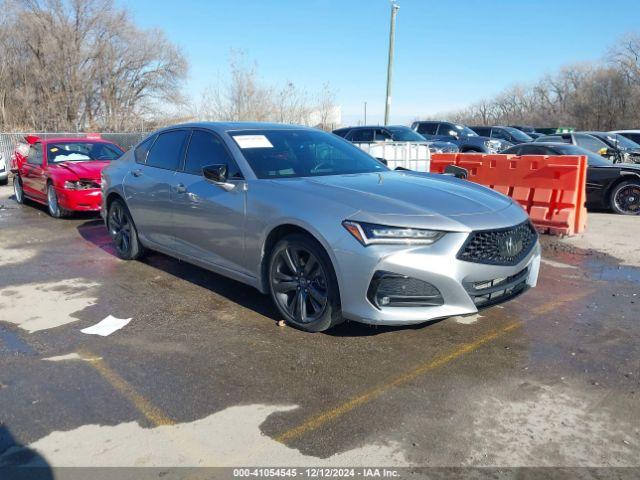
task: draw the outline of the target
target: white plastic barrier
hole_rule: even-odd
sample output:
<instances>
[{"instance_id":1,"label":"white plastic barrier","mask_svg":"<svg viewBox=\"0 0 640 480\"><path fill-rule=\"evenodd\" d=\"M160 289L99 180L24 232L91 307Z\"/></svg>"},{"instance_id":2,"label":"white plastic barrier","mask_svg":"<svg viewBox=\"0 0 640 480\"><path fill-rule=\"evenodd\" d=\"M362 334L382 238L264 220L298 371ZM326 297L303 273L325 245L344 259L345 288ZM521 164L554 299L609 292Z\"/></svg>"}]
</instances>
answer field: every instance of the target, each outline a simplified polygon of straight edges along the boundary
<instances>
[{"instance_id":1,"label":"white plastic barrier","mask_svg":"<svg viewBox=\"0 0 640 480\"><path fill-rule=\"evenodd\" d=\"M381 158L386 160L389 168L394 169L397 167L402 167L411 170L423 172L430 172L430 153L427 145L423 143L413 142L369 142L367 143L353 143L355 145L376 158Z\"/></svg>"}]
</instances>

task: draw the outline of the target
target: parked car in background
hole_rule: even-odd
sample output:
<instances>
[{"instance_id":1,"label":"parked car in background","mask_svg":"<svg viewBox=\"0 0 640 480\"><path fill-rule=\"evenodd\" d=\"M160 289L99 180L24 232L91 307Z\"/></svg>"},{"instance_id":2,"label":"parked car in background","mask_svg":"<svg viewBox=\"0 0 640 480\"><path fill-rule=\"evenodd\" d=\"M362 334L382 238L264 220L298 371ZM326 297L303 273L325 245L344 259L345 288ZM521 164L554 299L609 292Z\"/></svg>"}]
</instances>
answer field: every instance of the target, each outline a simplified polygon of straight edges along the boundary
<instances>
[{"instance_id":1,"label":"parked car in background","mask_svg":"<svg viewBox=\"0 0 640 480\"><path fill-rule=\"evenodd\" d=\"M456 144L461 152L469 152L496 153L512 145L510 142L503 140L480 136L468 127L464 125L450 122L434 121L417 121L412 124L412 129L423 136L428 140L437 140L450 142Z\"/></svg>"},{"instance_id":2,"label":"parked car in background","mask_svg":"<svg viewBox=\"0 0 640 480\"><path fill-rule=\"evenodd\" d=\"M429 141L423 136L408 127L399 125L392 126L367 126L345 127L334 130L333 133L346 139L354 143L362 143L386 141L393 142L416 142L428 144L428 148L431 153L454 153L459 151L458 146L451 142L439 141Z\"/></svg>"},{"instance_id":3,"label":"parked car in background","mask_svg":"<svg viewBox=\"0 0 640 480\"><path fill-rule=\"evenodd\" d=\"M531 126L517 125L510 125L510 127L515 128L521 131L529 136L533 139L538 138L538 137L543 135L542 133L538 132L537 132L535 128Z\"/></svg>"},{"instance_id":4,"label":"parked car in background","mask_svg":"<svg viewBox=\"0 0 640 480\"><path fill-rule=\"evenodd\" d=\"M6 185L8 182L8 178L9 170L6 159L4 157L2 153L0 153L0 185Z\"/></svg>"},{"instance_id":5,"label":"parked car in background","mask_svg":"<svg viewBox=\"0 0 640 480\"><path fill-rule=\"evenodd\" d=\"M471 129L481 136L502 140L514 145L533 141L533 138L521 131L513 127L495 126L470 126Z\"/></svg>"},{"instance_id":6,"label":"parked car in background","mask_svg":"<svg viewBox=\"0 0 640 480\"><path fill-rule=\"evenodd\" d=\"M612 156L616 157L614 161L622 163L640 163L640 145L626 137L615 133L594 131L587 131L586 133L592 135L607 144L609 152L603 156L611 158Z\"/></svg>"},{"instance_id":7,"label":"parked car in background","mask_svg":"<svg viewBox=\"0 0 640 480\"><path fill-rule=\"evenodd\" d=\"M503 154L524 155L583 155L587 157L588 162L586 186L587 198L587 207L592 208L603 208L610 209L619 214L634 215L640 215L640 164L628 164L614 163L586 149L566 143L540 143L539 142L518 145L505 150Z\"/></svg>"},{"instance_id":8,"label":"parked car in background","mask_svg":"<svg viewBox=\"0 0 640 480\"><path fill-rule=\"evenodd\" d=\"M101 203L101 172L110 162L119 158L124 152L118 145L101 139L73 138L61 138L39 139L32 136L27 159L17 166L17 172L13 182L16 200L20 204L27 198L47 206L51 216L58 218L65 216L75 211L99 211Z\"/></svg>"},{"instance_id":9,"label":"parked car in background","mask_svg":"<svg viewBox=\"0 0 640 480\"><path fill-rule=\"evenodd\" d=\"M578 146L597 154L610 160L615 163L635 163L640 160L640 151L633 147L634 143L620 135L619 138L623 143L630 142L631 147L622 149L622 143L617 144L613 141L607 142L607 134L603 132L574 132L572 133L567 133L543 136L535 140L535 142L551 143L565 143Z\"/></svg>"},{"instance_id":10,"label":"parked car in background","mask_svg":"<svg viewBox=\"0 0 640 480\"><path fill-rule=\"evenodd\" d=\"M609 132L611 133L615 133L623 136L636 143L640 144L640 130L617 130Z\"/></svg>"},{"instance_id":11,"label":"parked car in background","mask_svg":"<svg viewBox=\"0 0 640 480\"><path fill-rule=\"evenodd\" d=\"M540 259L538 236L525 211L513 200L485 187L448 176L391 170L352 144L323 131L305 127L258 123L195 123L158 130L103 171L103 216L120 258L137 259L149 247L241 281L269 294L284 320L306 331L323 331L347 319L374 324L395 325L421 323L436 318L473 313L480 308L512 299L536 284Z\"/></svg>"}]
</instances>

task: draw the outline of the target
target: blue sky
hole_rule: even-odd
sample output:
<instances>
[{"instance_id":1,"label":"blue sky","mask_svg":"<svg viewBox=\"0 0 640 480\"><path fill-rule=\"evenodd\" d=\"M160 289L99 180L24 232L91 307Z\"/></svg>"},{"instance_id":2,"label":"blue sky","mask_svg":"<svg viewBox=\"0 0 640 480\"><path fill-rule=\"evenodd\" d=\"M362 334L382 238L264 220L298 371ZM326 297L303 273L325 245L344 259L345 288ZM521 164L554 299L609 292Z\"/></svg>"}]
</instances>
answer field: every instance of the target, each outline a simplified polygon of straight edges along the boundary
<instances>
[{"instance_id":1,"label":"blue sky","mask_svg":"<svg viewBox=\"0 0 640 480\"><path fill-rule=\"evenodd\" d=\"M631 0L560 0L521 1L493 0L399 0L391 121L405 124L418 116L451 110L493 95L511 84L531 82L567 63L598 60L621 33L640 29L640 2ZM390 5L388 0L158 0L118 1L129 8L140 27L161 27L171 40L182 48L191 65L185 92L196 99L205 87L214 83L226 74L230 49L242 49L257 63L261 78L268 83L281 84L289 80L311 92L319 91L325 81L336 90L345 123L353 123L362 117L362 103L368 101L368 121L381 121L384 105Z\"/></svg>"}]
</instances>

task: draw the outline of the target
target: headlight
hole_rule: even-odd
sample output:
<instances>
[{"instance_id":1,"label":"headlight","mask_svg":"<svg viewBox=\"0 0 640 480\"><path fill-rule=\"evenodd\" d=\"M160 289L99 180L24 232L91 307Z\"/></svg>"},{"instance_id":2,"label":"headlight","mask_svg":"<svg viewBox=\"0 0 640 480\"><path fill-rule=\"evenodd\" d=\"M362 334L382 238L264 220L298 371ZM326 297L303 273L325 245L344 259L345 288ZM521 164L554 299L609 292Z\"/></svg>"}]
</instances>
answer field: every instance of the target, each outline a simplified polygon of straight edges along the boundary
<instances>
[{"instance_id":1,"label":"headlight","mask_svg":"<svg viewBox=\"0 0 640 480\"><path fill-rule=\"evenodd\" d=\"M441 238L446 233L441 231L388 226L344 220L342 224L348 232L356 238L362 245L366 246L374 244L413 244L428 245L432 244Z\"/></svg>"},{"instance_id":2,"label":"headlight","mask_svg":"<svg viewBox=\"0 0 640 480\"><path fill-rule=\"evenodd\" d=\"M65 181L64 185L64 189L73 190L80 190L93 189L100 188L100 183L90 180L80 180L78 181Z\"/></svg>"}]
</instances>

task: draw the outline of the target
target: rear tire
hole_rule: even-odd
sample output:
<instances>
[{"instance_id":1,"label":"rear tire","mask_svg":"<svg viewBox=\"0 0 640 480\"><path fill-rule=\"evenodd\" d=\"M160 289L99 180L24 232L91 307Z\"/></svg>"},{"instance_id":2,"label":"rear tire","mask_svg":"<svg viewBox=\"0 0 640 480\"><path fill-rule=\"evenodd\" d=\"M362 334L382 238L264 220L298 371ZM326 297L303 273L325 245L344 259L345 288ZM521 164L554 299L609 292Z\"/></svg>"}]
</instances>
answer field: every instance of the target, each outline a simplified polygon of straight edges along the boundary
<instances>
[{"instance_id":1,"label":"rear tire","mask_svg":"<svg viewBox=\"0 0 640 480\"><path fill-rule=\"evenodd\" d=\"M304 234L291 234L280 240L273 249L269 257L268 270L269 289L273 300L279 311L287 323L306 332L317 332L324 331L344 321L341 311L339 289L337 279L330 259L324 248L314 239Z\"/></svg>"},{"instance_id":2,"label":"rear tire","mask_svg":"<svg viewBox=\"0 0 640 480\"><path fill-rule=\"evenodd\" d=\"M135 225L128 209L122 200L116 199L110 203L107 215L107 227L115 248L117 256L124 260L136 260L144 255L145 250L139 240Z\"/></svg>"},{"instance_id":3,"label":"rear tire","mask_svg":"<svg viewBox=\"0 0 640 480\"><path fill-rule=\"evenodd\" d=\"M610 204L611 208L615 213L625 215L640 215L640 181L636 180L632 180L630 181L624 181L615 186L610 196Z\"/></svg>"},{"instance_id":4,"label":"rear tire","mask_svg":"<svg viewBox=\"0 0 640 480\"><path fill-rule=\"evenodd\" d=\"M16 175L13 180L14 191L14 195L17 203L19 204L23 204L24 202L24 192L22 184L22 181L20 177Z\"/></svg>"}]
</instances>

